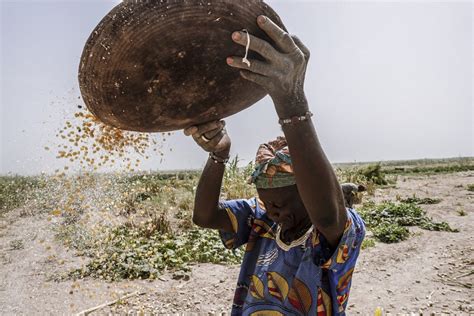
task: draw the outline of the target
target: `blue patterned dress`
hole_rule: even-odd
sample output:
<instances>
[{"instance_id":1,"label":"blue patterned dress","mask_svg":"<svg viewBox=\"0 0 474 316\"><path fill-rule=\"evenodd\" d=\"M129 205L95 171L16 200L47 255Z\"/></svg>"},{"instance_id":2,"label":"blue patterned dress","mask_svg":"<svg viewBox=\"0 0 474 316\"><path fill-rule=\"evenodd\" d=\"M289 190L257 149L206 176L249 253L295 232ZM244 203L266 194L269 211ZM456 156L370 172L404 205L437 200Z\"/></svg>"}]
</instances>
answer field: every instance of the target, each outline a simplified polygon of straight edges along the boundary
<instances>
[{"instance_id":1,"label":"blue patterned dress","mask_svg":"<svg viewBox=\"0 0 474 316\"><path fill-rule=\"evenodd\" d=\"M352 275L365 233L365 226L363 221L353 209L347 209L348 220L342 237L336 250L332 251L324 236L313 227L308 237L301 245L285 251L276 243L277 224L267 217L265 211L260 205L257 198L246 200L234 200L221 202L221 208L226 211L233 225L234 233L219 231L226 249L234 249L246 244L245 252L234 297L231 315L319 315L344 315L349 295Z\"/></svg>"}]
</instances>

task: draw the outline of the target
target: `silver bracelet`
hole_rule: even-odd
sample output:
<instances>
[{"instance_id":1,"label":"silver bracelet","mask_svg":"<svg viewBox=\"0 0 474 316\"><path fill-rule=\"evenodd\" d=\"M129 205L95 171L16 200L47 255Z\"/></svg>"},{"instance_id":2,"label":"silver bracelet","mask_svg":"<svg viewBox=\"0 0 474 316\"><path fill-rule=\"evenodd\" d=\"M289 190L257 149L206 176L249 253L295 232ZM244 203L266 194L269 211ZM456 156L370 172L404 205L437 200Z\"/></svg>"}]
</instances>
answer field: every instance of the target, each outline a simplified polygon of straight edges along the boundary
<instances>
[{"instance_id":1,"label":"silver bracelet","mask_svg":"<svg viewBox=\"0 0 474 316\"><path fill-rule=\"evenodd\" d=\"M278 121L281 126L286 125L292 125L305 121L310 120L313 115L313 113L309 111L307 112L306 112L304 116L296 116L289 118L285 119L281 119Z\"/></svg>"},{"instance_id":2,"label":"silver bracelet","mask_svg":"<svg viewBox=\"0 0 474 316\"><path fill-rule=\"evenodd\" d=\"M222 158L218 156L213 152L210 152L208 157L214 161L214 163L226 164L229 160L230 157Z\"/></svg>"}]
</instances>

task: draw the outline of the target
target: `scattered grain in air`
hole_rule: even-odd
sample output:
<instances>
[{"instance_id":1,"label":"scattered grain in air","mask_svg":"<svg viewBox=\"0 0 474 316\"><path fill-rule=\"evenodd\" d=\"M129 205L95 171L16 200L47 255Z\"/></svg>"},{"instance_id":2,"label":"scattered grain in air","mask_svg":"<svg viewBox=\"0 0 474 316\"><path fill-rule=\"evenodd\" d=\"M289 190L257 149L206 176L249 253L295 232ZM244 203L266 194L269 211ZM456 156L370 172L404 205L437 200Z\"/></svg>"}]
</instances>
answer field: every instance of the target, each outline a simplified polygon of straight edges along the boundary
<instances>
[{"instance_id":1,"label":"scattered grain in air","mask_svg":"<svg viewBox=\"0 0 474 316\"><path fill-rule=\"evenodd\" d=\"M65 122L63 127L57 132L56 137L62 143L58 146L57 159L66 159L68 163L74 163L78 162L82 168L88 167L93 170L98 170L103 167L109 167L114 166L117 162L123 164L131 160L129 157L133 155L138 155L144 159L136 159L139 165L145 160L149 159L151 155L145 155L149 149L162 154L161 144L165 141L164 137L172 134L170 133L161 133L161 143L157 141L154 134L125 131L105 124L100 121L84 107L78 105L79 111L74 113L74 118ZM130 164L124 164L127 171L134 171ZM44 148L49 151L49 146ZM70 169L65 167L64 170Z\"/></svg>"}]
</instances>

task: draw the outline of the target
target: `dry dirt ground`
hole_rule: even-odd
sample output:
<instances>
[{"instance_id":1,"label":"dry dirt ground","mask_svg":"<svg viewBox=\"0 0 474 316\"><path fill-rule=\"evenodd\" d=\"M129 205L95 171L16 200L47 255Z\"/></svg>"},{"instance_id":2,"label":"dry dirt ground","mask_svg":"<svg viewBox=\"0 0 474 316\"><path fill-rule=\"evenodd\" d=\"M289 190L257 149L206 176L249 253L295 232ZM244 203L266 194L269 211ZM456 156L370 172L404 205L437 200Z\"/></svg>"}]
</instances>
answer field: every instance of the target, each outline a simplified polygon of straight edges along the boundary
<instances>
[{"instance_id":1,"label":"dry dirt ground","mask_svg":"<svg viewBox=\"0 0 474 316\"><path fill-rule=\"evenodd\" d=\"M20 218L18 209L0 220L0 315L22 314L26 315L45 314L74 314L117 299L131 293L139 294L120 301L109 307L101 308L91 314L120 313L146 314L187 313L217 314L229 311L239 267L208 264L194 265L190 280L173 280L170 272L153 281L128 281L112 283L91 279L58 282L50 280L51 275L81 265L83 259L54 241L51 222L47 221L45 214ZM460 233L434 232L411 228L413 235L406 241L395 244L378 243L373 247L362 251L355 273L347 314L373 314L378 305L388 313L459 314L474 314L473 298L474 268L474 193L466 189L467 184L474 183L474 171L430 176L399 176L396 188L376 190L375 200L409 196L441 198L442 203L422 206L435 220L443 220L460 229ZM461 208L468 214L462 217L458 213Z\"/></svg>"}]
</instances>

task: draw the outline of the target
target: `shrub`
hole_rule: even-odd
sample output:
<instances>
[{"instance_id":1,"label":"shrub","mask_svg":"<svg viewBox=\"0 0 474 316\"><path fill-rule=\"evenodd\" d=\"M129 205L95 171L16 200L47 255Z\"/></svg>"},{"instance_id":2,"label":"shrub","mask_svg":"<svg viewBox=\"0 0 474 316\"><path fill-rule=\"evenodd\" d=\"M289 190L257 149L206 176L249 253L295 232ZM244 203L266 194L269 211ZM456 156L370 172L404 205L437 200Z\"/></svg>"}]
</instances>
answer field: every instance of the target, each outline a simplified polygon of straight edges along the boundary
<instances>
[{"instance_id":1,"label":"shrub","mask_svg":"<svg viewBox=\"0 0 474 316\"><path fill-rule=\"evenodd\" d=\"M436 204L440 203L442 200L443 199L435 198L429 198L431 197L423 198L419 198L414 194L412 195L414 196L403 199L400 199L400 202L407 203L412 203L417 205Z\"/></svg>"},{"instance_id":2,"label":"shrub","mask_svg":"<svg viewBox=\"0 0 474 316\"><path fill-rule=\"evenodd\" d=\"M350 183L363 184L366 188L366 190L369 195L373 195L377 185L387 185L396 183L396 178L387 179L384 172L382 170L380 163L376 164L372 164L360 167L352 167L336 168L336 174L340 183Z\"/></svg>"},{"instance_id":3,"label":"shrub","mask_svg":"<svg viewBox=\"0 0 474 316\"><path fill-rule=\"evenodd\" d=\"M414 203L408 203L402 202L396 203L389 201L385 201L379 204L372 202L368 202L358 209L358 212L364 220L368 228L373 231L374 237L380 241L390 243L401 241L408 238L409 232L406 226L417 226L423 229L429 230L440 231L457 232L458 230L450 227L448 223L444 222L435 222L426 216L426 212L422 210L419 206Z\"/></svg>"},{"instance_id":4,"label":"shrub","mask_svg":"<svg viewBox=\"0 0 474 316\"><path fill-rule=\"evenodd\" d=\"M367 181L373 182L374 184L381 185L387 185L388 181L385 179L385 175L382 171L382 169L380 163L376 164L368 165L368 166L361 170L361 174L367 179Z\"/></svg>"},{"instance_id":5,"label":"shrub","mask_svg":"<svg viewBox=\"0 0 474 316\"><path fill-rule=\"evenodd\" d=\"M372 238L365 238L362 243L361 248L361 249L365 249L370 248L375 246L375 240Z\"/></svg>"},{"instance_id":6,"label":"shrub","mask_svg":"<svg viewBox=\"0 0 474 316\"><path fill-rule=\"evenodd\" d=\"M228 200L233 199L250 198L256 196L257 194L254 184L248 184L248 179L253 171L254 170L254 166L253 162L249 163L245 168L239 168L238 166L239 160L237 155L235 158L231 160L225 170L222 188L222 198Z\"/></svg>"},{"instance_id":7,"label":"shrub","mask_svg":"<svg viewBox=\"0 0 474 316\"><path fill-rule=\"evenodd\" d=\"M389 243L393 243L405 240L409 237L409 232L407 228L393 223L383 223L373 228L374 237L382 242Z\"/></svg>"},{"instance_id":8,"label":"shrub","mask_svg":"<svg viewBox=\"0 0 474 316\"><path fill-rule=\"evenodd\" d=\"M92 260L83 268L70 272L69 276L75 278L90 276L108 280L156 278L163 270L189 270L188 265L196 262L227 263L240 263L242 256L242 250L232 251L225 250L216 231L200 229L193 229L175 236L169 232L165 233L157 230L151 233L143 227L121 226L113 229L101 247L91 254Z\"/></svg>"}]
</instances>

